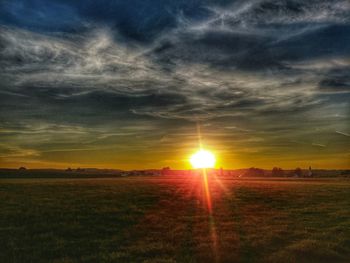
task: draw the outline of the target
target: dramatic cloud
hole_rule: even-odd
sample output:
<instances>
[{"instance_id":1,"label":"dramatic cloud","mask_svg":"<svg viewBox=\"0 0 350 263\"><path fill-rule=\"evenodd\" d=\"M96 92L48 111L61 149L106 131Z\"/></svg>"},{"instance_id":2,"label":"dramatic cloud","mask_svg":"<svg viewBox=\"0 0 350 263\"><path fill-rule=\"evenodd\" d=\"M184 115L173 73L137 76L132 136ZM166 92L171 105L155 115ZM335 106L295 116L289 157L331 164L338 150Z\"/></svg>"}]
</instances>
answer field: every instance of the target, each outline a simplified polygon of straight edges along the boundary
<instances>
[{"instance_id":1,"label":"dramatic cloud","mask_svg":"<svg viewBox=\"0 0 350 263\"><path fill-rule=\"evenodd\" d=\"M140 167L156 167L169 164L175 167L184 167L183 157L197 145L196 125L200 122L205 142L218 151L224 165L233 167L258 165L268 167L274 164L289 166L308 163L319 165L318 160L330 159L323 166L348 167L349 136L341 136L349 133L350 65L350 5L348 1L273 1L261 0L239 1L136 1L132 3L123 1L16 1L0 2L0 161L3 166L16 166L21 163L28 163L34 166L58 166L75 165L130 168L135 162Z\"/></svg>"}]
</instances>

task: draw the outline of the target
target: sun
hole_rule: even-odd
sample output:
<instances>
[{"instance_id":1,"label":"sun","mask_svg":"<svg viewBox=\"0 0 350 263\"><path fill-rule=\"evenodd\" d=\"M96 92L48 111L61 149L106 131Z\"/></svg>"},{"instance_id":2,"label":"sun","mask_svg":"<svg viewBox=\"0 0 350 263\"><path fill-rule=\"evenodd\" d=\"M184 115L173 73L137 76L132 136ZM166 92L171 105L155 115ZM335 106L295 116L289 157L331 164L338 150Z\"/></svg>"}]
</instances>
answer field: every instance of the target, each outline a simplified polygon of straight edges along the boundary
<instances>
[{"instance_id":1,"label":"sun","mask_svg":"<svg viewBox=\"0 0 350 263\"><path fill-rule=\"evenodd\" d=\"M201 149L192 155L190 159L190 162L193 168L197 169L202 168L214 168L216 160L214 154L207 150Z\"/></svg>"}]
</instances>

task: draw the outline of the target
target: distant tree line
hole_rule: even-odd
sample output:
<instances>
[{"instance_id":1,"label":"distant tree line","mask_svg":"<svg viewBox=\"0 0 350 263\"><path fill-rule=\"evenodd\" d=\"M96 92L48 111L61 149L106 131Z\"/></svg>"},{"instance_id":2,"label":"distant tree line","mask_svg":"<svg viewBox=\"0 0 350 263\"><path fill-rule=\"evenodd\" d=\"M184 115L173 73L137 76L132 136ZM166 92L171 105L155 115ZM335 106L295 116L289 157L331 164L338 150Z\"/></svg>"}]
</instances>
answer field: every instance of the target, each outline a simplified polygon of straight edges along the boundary
<instances>
[{"instance_id":1,"label":"distant tree line","mask_svg":"<svg viewBox=\"0 0 350 263\"><path fill-rule=\"evenodd\" d=\"M272 172L258 168L252 167L248 169L247 169L243 175L243 176L252 177L261 177L265 176L280 177L310 177L314 175L310 167L308 171L307 170L303 170L299 167L298 167L293 170L284 171L282 168L278 167L272 167L274 168L270 171Z\"/></svg>"}]
</instances>

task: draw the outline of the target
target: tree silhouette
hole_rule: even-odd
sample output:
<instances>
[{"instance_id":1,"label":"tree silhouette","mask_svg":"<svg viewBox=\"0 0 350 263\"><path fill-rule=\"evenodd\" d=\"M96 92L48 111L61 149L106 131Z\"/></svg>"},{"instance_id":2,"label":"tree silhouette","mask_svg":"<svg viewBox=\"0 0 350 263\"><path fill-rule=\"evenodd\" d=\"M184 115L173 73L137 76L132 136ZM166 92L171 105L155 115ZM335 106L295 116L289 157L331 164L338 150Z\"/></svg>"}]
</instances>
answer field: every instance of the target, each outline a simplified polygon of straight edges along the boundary
<instances>
[{"instance_id":1,"label":"tree silhouette","mask_svg":"<svg viewBox=\"0 0 350 263\"><path fill-rule=\"evenodd\" d=\"M294 171L294 175L298 176L299 177L303 176L302 175L302 169L298 167L298 169L297 167Z\"/></svg>"},{"instance_id":2,"label":"tree silhouette","mask_svg":"<svg viewBox=\"0 0 350 263\"><path fill-rule=\"evenodd\" d=\"M271 175L274 176L278 177L280 176L284 176L284 172L282 168L276 167L275 166L272 170Z\"/></svg>"}]
</instances>

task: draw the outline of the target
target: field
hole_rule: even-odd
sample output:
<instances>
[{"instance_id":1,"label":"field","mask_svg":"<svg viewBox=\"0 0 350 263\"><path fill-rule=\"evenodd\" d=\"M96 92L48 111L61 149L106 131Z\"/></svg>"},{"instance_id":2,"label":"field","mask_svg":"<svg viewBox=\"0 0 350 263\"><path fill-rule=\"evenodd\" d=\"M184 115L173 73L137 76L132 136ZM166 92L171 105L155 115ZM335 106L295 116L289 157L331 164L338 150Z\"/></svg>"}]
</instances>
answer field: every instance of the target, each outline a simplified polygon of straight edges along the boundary
<instances>
[{"instance_id":1,"label":"field","mask_svg":"<svg viewBox=\"0 0 350 263\"><path fill-rule=\"evenodd\" d=\"M350 256L350 179L237 179L210 177L206 180L201 175L191 176L129 177L124 178L76 179L0 179L0 262L349 262Z\"/></svg>"}]
</instances>

